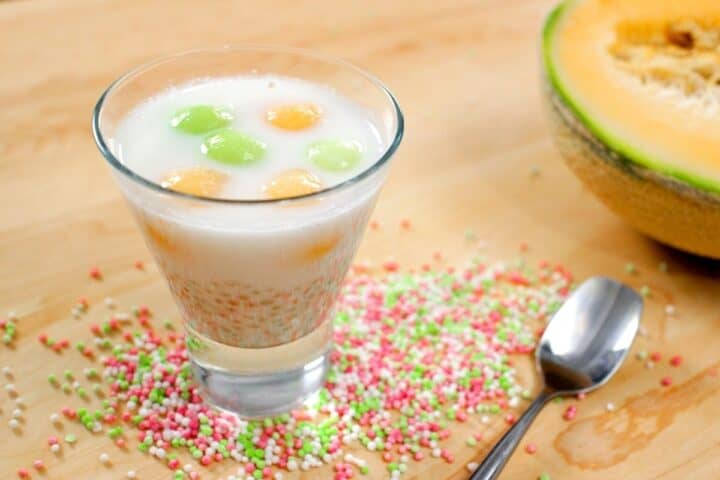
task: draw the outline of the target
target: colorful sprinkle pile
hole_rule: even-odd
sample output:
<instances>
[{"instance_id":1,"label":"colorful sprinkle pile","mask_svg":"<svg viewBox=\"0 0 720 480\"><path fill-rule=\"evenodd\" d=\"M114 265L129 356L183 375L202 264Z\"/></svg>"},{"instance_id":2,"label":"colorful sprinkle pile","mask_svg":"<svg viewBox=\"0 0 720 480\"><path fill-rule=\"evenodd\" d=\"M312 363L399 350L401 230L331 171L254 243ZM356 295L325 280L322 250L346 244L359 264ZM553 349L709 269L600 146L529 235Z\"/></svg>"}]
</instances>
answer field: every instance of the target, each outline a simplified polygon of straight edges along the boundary
<instances>
[{"instance_id":1,"label":"colorful sprinkle pile","mask_svg":"<svg viewBox=\"0 0 720 480\"><path fill-rule=\"evenodd\" d=\"M126 433L135 432L140 450L166 463L175 479L200 478L197 465L181 465L180 452L191 455L202 467L233 460L240 465L232 479L282 478L282 471L308 470L332 462L335 480L351 479L357 473L398 479L411 463L431 457L453 462L454 455L442 445L451 434L450 422L463 422L476 415L486 424L494 414L511 424L516 417L513 410L530 395L517 379L511 355L530 353L545 321L558 308L571 289L572 276L563 268L543 264L535 271L518 262L487 267L477 261L466 268L434 270L425 265L420 273L391 273L381 279L359 274L348 279L339 300L331 370L325 387L307 408L274 418L247 422L214 410L203 403L191 377L188 354L181 335L171 331L161 338L153 329L148 307L135 310L135 320L113 318L103 325L90 326L97 347L109 355L102 359L104 371L86 370L85 379L96 383L100 375L107 383L104 401L102 410L62 408L64 419L79 422L90 432L105 432L120 448L126 446ZM383 457L387 472L370 472L366 461L343 451L344 446L358 443ZM63 377L78 395L82 387L69 371ZM126 327L136 320L143 329L134 334ZM77 347L82 354L88 347L81 342ZM57 386L59 382L54 375L48 381ZM111 462L106 454L100 462Z\"/></svg>"}]
</instances>

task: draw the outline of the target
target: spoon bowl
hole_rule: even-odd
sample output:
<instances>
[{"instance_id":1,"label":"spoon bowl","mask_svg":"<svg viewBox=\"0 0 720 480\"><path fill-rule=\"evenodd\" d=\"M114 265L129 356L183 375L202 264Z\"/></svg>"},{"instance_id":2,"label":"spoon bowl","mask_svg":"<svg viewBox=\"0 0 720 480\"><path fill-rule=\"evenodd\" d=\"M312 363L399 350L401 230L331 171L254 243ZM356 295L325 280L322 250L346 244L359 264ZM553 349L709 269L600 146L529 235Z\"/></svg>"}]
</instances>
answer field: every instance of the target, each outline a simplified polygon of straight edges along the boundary
<instances>
[{"instance_id":1,"label":"spoon bowl","mask_svg":"<svg viewBox=\"0 0 720 480\"><path fill-rule=\"evenodd\" d=\"M469 480L492 480L497 478L530 425L539 412L550 399L562 395L572 395L593 390L606 383L619 368L627 355L637 332L643 308L643 300L634 290L612 279L601 277L594 277L581 284L554 315L544 332L536 349L536 364L543 377L544 387L528 409L495 446L471 476Z\"/></svg>"}]
</instances>

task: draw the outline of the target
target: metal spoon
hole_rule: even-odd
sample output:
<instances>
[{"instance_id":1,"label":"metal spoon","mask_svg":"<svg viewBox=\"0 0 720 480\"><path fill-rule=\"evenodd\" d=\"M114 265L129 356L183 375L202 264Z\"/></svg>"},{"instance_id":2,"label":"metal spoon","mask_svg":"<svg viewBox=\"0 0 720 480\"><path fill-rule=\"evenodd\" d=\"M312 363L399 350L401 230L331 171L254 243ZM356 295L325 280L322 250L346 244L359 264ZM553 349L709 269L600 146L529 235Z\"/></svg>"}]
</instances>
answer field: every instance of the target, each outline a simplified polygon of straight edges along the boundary
<instances>
[{"instance_id":1,"label":"metal spoon","mask_svg":"<svg viewBox=\"0 0 720 480\"><path fill-rule=\"evenodd\" d=\"M607 382L623 362L635 337L643 307L643 300L634 290L612 279L601 277L594 277L582 283L555 314L548 325L536 350L536 363L544 379L544 387L528 409L495 446L471 476L469 480L489 480L496 479L534 419L547 402L557 396L574 394L591 391Z\"/></svg>"}]
</instances>

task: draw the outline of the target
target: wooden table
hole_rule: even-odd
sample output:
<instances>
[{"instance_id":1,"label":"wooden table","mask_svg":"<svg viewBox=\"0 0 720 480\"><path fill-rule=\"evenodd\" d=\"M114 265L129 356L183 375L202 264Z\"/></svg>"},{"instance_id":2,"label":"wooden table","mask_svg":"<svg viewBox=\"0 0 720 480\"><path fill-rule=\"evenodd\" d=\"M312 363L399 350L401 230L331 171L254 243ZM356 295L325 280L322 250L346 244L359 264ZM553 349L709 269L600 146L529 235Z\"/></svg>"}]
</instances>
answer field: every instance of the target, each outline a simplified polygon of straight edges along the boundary
<instances>
[{"instance_id":1,"label":"wooden table","mask_svg":"<svg viewBox=\"0 0 720 480\"><path fill-rule=\"evenodd\" d=\"M634 349L683 354L685 361L678 369L669 367L666 358L651 371L631 358L609 385L580 403L577 421L562 421L562 405L549 405L527 436L539 446L534 456L518 451L502 478L529 479L546 470L555 479L663 479L716 478L720 467L720 382L715 371L720 361L719 264L673 252L638 235L606 211L567 171L551 144L540 107L538 81L538 30L552 0L496 0L335 2L130 1L49 0L0 2L0 201L0 312L15 310L20 317L20 337L11 349L0 345L0 366L10 365L27 407L22 433L12 434L7 424L14 406L4 391L0 393L0 479L15 478L15 469L41 457L49 467L45 479L118 479L133 467L142 479L169 478L165 467L132 449L123 454L104 436L92 437L71 423L57 433L47 419L60 405L79 402L54 390L45 379L49 372L80 371L88 362L72 350L58 356L37 344L36 335L86 337L88 319L77 321L68 312L81 294L97 305L87 316L101 320L106 295L125 306L144 301L173 316L172 300L154 265L143 274L133 269L134 259L149 259L141 238L90 136L90 112L101 91L122 72L159 55L200 46L248 42L296 45L342 56L378 74L399 97L407 118L407 135L374 216L383 227L367 236L358 258L378 262L392 255L404 265L417 265L441 249L452 264L461 264L479 249L462 237L471 228L487 246L483 252L490 259L514 258L521 242L528 242L530 259L546 258L569 265L580 279L595 273L617 276L636 287L647 285L652 289L643 322L648 335L638 338ZM467 478L466 463L481 458L489 443L473 450L462 443L470 431L485 431L489 442L504 425L483 426L474 421L460 427L450 442L456 462L427 461L415 466L405 478ZM79 442L55 458L45 445L48 434L78 433ZM91 265L102 265L106 280L92 283L86 274ZM96 460L102 450L110 453L114 465L105 468ZM414 231L402 233L398 225L402 218L412 218ZM658 379L672 373L673 387L662 388ZM676 305L677 315L668 318L663 312L666 304ZM639 273L628 275L623 266L633 260ZM216 478L229 471L216 470L202 478ZM606 402L616 403L617 411L605 413ZM658 271L660 261L668 262L668 273ZM319 478L317 470L295 478ZM378 458L373 472L383 471Z\"/></svg>"}]
</instances>

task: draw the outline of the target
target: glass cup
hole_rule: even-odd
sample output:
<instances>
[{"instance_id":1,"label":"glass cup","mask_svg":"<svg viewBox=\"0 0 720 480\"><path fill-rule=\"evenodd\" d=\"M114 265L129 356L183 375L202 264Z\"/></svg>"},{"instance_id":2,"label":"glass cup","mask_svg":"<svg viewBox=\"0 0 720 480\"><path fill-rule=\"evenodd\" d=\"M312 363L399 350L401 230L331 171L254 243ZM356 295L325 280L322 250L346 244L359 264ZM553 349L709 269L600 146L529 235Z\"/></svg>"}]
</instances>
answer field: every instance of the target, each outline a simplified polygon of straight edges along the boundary
<instances>
[{"instance_id":1,"label":"glass cup","mask_svg":"<svg viewBox=\"0 0 720 480\"><path fill-rule=\"evenodd\" d=\"M215 406L248 418L272 415L292 409L322 386L329 367L329 355L332 343L333 305L356 250L393 156L403 135L403 117L395 98L378 79L347 63L297 49L261 47L225 47L181 53L141 66L117 80L101 95L93 114L93 131L97 146L109 164L152 253L168 283L184 323L190 365L203 397ZM114 131L122 119L141 102L170 88L202 78L270 74L299 78L328 86L363 106L374 121L386 146L384 153L355 177L319 192L287 199L269 200L235 200L202 197L168 190L131 170L118 159L121 147L114 139Z\"/></svg>"}]
</instances>

